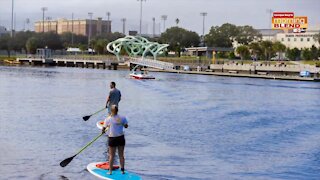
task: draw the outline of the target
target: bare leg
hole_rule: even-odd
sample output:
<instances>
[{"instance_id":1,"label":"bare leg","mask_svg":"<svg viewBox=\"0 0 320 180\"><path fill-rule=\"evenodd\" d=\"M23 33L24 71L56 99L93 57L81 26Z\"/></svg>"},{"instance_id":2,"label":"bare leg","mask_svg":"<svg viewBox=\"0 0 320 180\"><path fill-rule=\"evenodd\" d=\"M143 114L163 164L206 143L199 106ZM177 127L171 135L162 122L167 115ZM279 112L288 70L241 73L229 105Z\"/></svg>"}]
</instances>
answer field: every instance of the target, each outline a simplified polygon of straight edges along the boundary
<instances>
[{"instance_id":1,"label":"bare leg","mask_svg":"<svg viewBox=\"0 0 320 180\"><path fill-rule=\"evenodd\" d=\"M124 174L125 158L124 160L124 146L118 146L118 153L120 162L120 166L123 174Z\"/></svg>"},{"instance_id":2,"label":"bare leg","mask_svg":"<svg viewBox=\"0 0 320 180\"><path fill-rule=\"evenodd\" d=\"M110 147L109 145L109 174L112 174L113 165L114 161L115 151L116 151L116 147Z\"/></svg>"}]
</instances>

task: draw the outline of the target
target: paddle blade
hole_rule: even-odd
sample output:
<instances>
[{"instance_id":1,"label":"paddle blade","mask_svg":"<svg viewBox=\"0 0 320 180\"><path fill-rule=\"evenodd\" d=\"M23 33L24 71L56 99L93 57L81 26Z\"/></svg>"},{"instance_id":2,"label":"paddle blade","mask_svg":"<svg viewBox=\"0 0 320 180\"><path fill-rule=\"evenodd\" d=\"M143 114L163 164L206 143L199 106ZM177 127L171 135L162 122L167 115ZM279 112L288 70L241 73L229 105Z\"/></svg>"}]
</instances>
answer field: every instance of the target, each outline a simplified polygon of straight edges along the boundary
<instances>
[{"instance_id":1,"label":"paddle blade","mask_svg":"<svg viewBox=\"0 0 320 180\"><path fill-rule=\"evenodd\" d=\"M66 159L61 162L60 161L60 166L63 167L67 166L73 159L76 155L73 156Z\"/></svg>"},{"instance_id":2,"label":"paddle blade","mask_svg":"<svg viewBox=\"0 0 320 180\"><path fill-rule=\"evenodd\" d=\"M92 115L88 116L84 116L83 119L85 121L87 121L91 116Z\"/></svg>"}]
</instances>

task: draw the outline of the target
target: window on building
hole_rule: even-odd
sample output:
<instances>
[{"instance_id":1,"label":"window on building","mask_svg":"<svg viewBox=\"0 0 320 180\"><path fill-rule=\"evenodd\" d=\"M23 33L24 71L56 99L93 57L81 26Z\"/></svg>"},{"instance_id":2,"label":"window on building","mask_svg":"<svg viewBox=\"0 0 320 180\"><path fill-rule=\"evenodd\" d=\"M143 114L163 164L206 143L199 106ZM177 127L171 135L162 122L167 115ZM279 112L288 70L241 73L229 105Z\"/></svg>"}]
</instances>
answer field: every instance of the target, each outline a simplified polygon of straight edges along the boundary
<instances>
[{"instance_id":1,"label":"window on building","mask_svg":"<svg viewBox=\"0 0 320 180\"><path fill-rule=\"evenodd\" d=\"M294 42L295 41L298 39L294 38Z\"/></svg>"},{"instance_id":2,"label":"window on building","mask_svg":"<svg viewBox=\"0 0 320 180\"><path fill-rule=\"evenodd\" d=\"M303 38L301 38L300 41L303 42Z\"/></svg>"},{"instance_id":3,"label":"window on building","mask_svg":"<svg viewBox=\"0 0 320 180\"><path fill-rule=\"evenodd\" d=\"M288 38L287 41L290 42L290 38Z\"/></svg>"},{"instance_id":4,"label":"window on building","mask_svg":"<svg viewBox=\"0 0 320 180\"><path fill-rule=\"evenodd\" d=\"M284 38L281 38L282 43L284 40Z\"/></svg>"},{"instance_id":5,"label":"window on building","mask_svg":"<svg viewBox=\"0 0 320 180\"><path fill-rule=\"evenodd\" d=\"M307 38L308 43L310 40L310 38Z\"/></svg>"}]
</instances>

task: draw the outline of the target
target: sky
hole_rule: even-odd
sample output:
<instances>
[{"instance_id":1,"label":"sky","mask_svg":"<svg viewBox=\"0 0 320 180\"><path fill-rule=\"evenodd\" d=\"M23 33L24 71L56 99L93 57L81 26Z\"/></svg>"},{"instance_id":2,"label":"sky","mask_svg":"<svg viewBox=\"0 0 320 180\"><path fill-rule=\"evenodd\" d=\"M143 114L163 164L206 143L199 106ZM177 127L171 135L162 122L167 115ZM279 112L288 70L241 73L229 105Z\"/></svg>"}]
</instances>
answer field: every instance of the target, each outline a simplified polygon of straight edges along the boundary
<instances>
[{"instance_id":1,"label":"sky","mask_svg":"<svg viewBox=\"0 0 320 180\"><path fill-rule=\"evenodd\" d=\"M298 16L308 16L309 28L315 29L320 29L320 0L147 0L143 2L143 19L142 34L152 34L152 18L156 17L156 33L162 32L164 27L163 21L161 21L161 15L167 15L166 28L176 25L174 20L178 17L180 21L179 26L196 32L202 35L202 19L201 12L207 12L208 14L205 20L205 33L209 33L210 27L220 25L227 22L238 25L250 25L258 29L270 28L270 16L268 9L278 12L293 12ZM75 19L83 19L88 18L88 12L93 12L93 18L101 17L106 20L106 12L111 12L112 27L112 31L122 31L122 25L121 18L127 18L126 30L139 30L140 10L140 3L136 0L14 0L15 29L20 30L24 28L32 30L34 22L42 19L42 14L41 7L47 7L48 9L45 14L46 17L52 17L52 19L65 18L71 18L73 12ZM11 4L12 0L0 0L0 26L4 26L11 29ZM32 21L29 25L25 23L27 17Z\"/></svg>"}]
</instances>

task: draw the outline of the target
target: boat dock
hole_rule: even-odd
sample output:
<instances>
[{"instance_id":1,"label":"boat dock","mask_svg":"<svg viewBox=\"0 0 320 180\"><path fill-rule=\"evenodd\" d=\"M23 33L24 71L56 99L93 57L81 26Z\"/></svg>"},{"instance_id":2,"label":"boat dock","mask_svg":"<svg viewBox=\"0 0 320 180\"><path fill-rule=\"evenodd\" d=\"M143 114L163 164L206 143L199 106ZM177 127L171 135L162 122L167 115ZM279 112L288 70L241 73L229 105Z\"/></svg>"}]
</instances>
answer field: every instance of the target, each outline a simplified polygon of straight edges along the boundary
<instances>
[{"instance_id":1,"label":"boat dock","mask_svg":"<svg viewBox=\"0 0 320 180\"><path fill-rule=\"evenodd\" d=\"M61 57L56 57L51 58L17 58L17 62L21 64L35 65L56 66L72 67L91 68L95 68L99 69L100 68L104 69L117 70L119 63L120 62L115 59L98 59L80 58L82 59L77 58Z\"/></svg>"}]
</instances>

